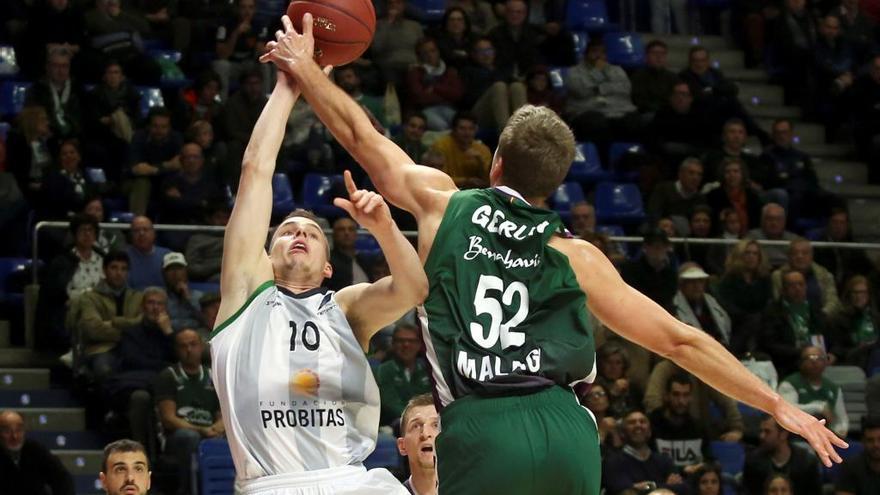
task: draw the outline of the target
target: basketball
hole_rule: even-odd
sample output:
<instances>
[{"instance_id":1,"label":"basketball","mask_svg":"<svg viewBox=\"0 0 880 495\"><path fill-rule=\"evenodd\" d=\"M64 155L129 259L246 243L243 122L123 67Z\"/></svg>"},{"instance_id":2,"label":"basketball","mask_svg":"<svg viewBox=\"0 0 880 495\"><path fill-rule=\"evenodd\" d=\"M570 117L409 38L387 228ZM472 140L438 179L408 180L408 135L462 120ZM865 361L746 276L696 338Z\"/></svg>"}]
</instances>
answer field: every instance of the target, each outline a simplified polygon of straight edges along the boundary
<instances>
[{"instance_id":1,"label":"basketball","mask_svg":"<svg viewBox=\"0 0 880 495\"><path fill-rule=\"evenodd\" d=\"M315 41L315 59L322 67L326 65L338 66L348 64L362 55L370 45L375 31L376 19L375 11L371 0L294 0L288 7L287 14L297 31L301 33L303 16L307 11L313 15L313 33Z\"/></svg>"}]
</instances>

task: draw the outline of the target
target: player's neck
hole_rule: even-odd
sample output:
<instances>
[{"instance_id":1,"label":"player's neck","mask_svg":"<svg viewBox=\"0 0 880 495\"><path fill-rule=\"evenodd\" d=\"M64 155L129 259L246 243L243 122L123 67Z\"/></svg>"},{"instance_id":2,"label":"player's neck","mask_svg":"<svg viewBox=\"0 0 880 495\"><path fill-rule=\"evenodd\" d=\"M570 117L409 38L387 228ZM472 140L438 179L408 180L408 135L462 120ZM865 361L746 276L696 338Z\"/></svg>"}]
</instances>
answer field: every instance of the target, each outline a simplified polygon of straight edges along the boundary
<instances>
[{"instance_id":1,"label":"player's neck","mask_svg":"<svg viewBox=\"0 0 880 495\"><path fill-rule=\"evenodd\" d=\"M294 294L297 294L318 288L321 285L310 282L296 281L285 280L280 278L276 278L275 281L276 286L278 286Z\"/></svg>"},{"instance_id":2,"label":"player's neck","mask_svg":"<svg viewBox=\"0 0 880 495\"><path fill-rule=\"evenodd\" d=\"M418 467L411 472L412 485L418 495L437 495L437 485L436 468L424 468Z\"/></svg>"}]
</instances>

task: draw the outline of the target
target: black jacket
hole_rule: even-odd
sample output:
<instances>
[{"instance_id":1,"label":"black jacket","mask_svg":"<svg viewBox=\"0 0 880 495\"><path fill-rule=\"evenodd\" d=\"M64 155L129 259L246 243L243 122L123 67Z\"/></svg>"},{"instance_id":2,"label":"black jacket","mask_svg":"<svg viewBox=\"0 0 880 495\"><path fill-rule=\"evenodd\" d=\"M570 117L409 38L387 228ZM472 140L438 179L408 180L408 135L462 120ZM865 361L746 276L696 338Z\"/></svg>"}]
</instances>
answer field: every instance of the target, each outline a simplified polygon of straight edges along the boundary
<instances>
[{"instance_id":1,"label":"black jacket","mask_svg":"<svg viewBox=\"0 0 880 495\"><path fill-rule=\"evenodd\" d=\"M15 463L9 453L0 448L0 479L2 483L4 493L8 489L17 495L44 495L48 493L47 488L51 490L52 495L71 495L75 494L73 478L56 456L52 455L48 449L35 441L26 439L22 448L18 464Z\"/></svg>"}]
</instances>

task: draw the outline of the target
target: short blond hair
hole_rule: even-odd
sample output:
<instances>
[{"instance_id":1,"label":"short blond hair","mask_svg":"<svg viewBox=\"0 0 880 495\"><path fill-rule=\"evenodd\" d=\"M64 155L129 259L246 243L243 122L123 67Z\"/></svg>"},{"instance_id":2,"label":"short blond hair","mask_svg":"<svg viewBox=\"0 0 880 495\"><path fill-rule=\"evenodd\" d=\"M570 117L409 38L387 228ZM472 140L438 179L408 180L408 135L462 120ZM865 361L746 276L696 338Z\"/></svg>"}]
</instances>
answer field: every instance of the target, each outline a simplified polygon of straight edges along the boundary
<instances>
[{"instance_id":1,"label":"short blond hair","mask_svg":"<svg viewBox=\"0 0 880 495\"><path fill-rule=\"evenodd\" d=\"M424 393L416 396L410 399L402 412L400 422L400 436L403 436L408 418L407 417L411 410L417 407L429 406L433 406L435 405L433 397L430 393Z\"/></svg>"},{"instance_id":2,"label":"short blond hair","mask_svg":"<svg viewBox=\"0 0 880 495\"><path fill-rule=\"evenodd\" d=\"M554 111L548 108L526 105L514 112L500 136L497 152L503 163L502 179L504 184L514 189L527 198L545 198L550 196L563 181L574 159L575 153L575 139L571 130Z\"/></svg>"}]
</instances>

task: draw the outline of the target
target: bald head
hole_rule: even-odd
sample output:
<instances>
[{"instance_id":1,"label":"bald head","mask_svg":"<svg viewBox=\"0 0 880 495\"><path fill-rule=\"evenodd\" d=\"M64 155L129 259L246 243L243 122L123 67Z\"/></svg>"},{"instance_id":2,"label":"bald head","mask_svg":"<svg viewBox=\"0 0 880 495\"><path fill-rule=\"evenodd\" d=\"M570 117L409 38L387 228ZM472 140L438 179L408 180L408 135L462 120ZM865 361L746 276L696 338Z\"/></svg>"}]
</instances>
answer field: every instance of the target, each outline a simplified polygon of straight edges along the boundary
<instances>
[{"instance_id":1,"label":"bald head","mask_svg":"<svg viewBox=\"0 0 880 495\"><path fill-rule=\"evenodd\" d=\"M16 411L7 410L0 413L0 446L5 450L12 452L16 452L20 451L23 445L25 437L25 427L23 417Z\"/></svg>"},{"instance_id":2,"label":"bald head","mask_svg":"<svg viewBox=\"0 0 880 495\"><path fill-rule=\"evenodd\" d=\"M152 251L155 241L155 232L152 221L147 216L135 216L131 223L131 241L133 246L140 251L144 253L148 253Z\"/></svg>"},{"instance_id":3,"label":"bald head","mask_svg":"<svg viewBox=\"0 0 880 495\"><path fill-rule=\"evenodd\" d=\"M786 214L785 210L781 205L774 203L769 203L762 208L761 223L761 227L766 237L770 239L780 238L784 235L786 220Z\"/></svg>"}]
</instances>

